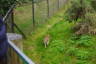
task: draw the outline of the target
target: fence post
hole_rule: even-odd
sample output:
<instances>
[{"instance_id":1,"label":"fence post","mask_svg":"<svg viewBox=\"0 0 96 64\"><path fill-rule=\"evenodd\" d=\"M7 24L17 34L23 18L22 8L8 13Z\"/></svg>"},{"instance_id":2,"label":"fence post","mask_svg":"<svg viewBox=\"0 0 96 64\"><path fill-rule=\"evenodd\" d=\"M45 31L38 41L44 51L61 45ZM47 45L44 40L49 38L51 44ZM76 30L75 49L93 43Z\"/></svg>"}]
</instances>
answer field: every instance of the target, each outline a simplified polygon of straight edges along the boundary
<instances>
[{"instance_id":1,"label":"fence post","mask_svg":"<svg viewBox=\"0 0 96 64\"><path fill-rule=\"evenodd\" d=\"M14 32L14 10L12 8L11 19L11 30L13 34Z\"/></svg>"},{"instance_id":2,"label":"fence post","mask_svg":"<svg viewBox=\"0 0 96 64\"><path fill-rule=\"evenodd\" d=\"M32 0L32 17L33 21L32 19L33 23L33 29L35 26L35 9L34 4L34 0Z\"/></svg>"},{"instance_id":3,"label":"fence post","mask_svg":"<svg viewBox=\"0 0 96 64\"><path fill-rule=\"evenodd\" d=\"M47 0L47 11L48 9L47 14L49 18L50 14L49 8L50 10L49 5L49 0Z\"/></svg>"},{"instance_id":4,"label":"fence post","mask_svg":"<svg viewBox=\"0 0 96 64\"><path fill-rule=\"evenodd\" d=\"M60 6L59 2L61 1L57 0L58 6L58 11L60 7Z\"/></svg>"}]
</instances>

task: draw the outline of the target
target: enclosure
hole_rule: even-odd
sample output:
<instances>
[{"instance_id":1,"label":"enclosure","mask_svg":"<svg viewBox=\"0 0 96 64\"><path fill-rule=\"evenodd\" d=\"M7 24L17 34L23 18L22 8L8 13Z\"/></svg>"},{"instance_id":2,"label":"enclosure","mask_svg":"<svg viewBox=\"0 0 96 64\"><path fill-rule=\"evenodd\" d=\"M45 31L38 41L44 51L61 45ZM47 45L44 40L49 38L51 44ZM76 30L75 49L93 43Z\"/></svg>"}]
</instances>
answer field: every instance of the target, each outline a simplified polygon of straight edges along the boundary
<instances>
[{"instance_id":1,"label":"enclosure","mask_svg":"<svg viewBox=\"0 0 96 64\"><path fill-rule=\"evenodd\" d=\"M94 0L35 0L29 1L31 0L26 0L22 1L18 1L10 6L6 14L4 15L3 20L6 26L7 30L7 34L10 33L14 35L16 35L16 34L21 36L21 39L20 39L16 41L8 41L8 58L6 61L10 64L96 64L96 41L96 5L95 7L96 1Z\"/></svg>"}]
</instances>

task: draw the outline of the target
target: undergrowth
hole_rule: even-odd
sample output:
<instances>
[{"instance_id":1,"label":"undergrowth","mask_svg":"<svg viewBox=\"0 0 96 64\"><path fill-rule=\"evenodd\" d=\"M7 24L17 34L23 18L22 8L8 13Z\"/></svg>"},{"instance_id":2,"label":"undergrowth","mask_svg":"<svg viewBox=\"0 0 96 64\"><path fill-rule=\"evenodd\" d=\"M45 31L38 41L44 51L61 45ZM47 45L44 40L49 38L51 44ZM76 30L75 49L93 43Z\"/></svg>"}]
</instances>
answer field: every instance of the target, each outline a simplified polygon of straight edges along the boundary
<instances>
[{"instance_id":1,"label":"undergrowth","mask_svg":"<svg viewBox=\"0 0 96 64\"><path fill-rule=\"evenodd\" d=\"M27 54L38 64L94 64L96 63L95 59L96 61L95 57L96 59L96 53L95 55L96 51L95 52L96 48L95 46L96 46L95 42L96 40L96 36L88 35L87 34L85 35L79 36L79 37L74 34L72 30L72 26L74 26L74 23L65 22L65 20L62 20L62 21L56 24L50 29L48 31L45 35L50 34L51 38L51 40L47 48L44 48L43 40L44 36L44 35L39 37L39 39L38 37L34 43L32 43L33 48L30 49L36 48L33 50L27 49L26 53ZM30 51L30 53L28 52L27 51Z\"/></svg>"},{"instance_id":2,"label":"undergrowth","mask_svg":"<svg viewBox=\"0 0 96 64\"><path fill-rule=\"evenodd\" d=\"M37 64L96 64L96 50L95 52L96 48L96 36L92 35L84 34L86 35L76 36L74 33L72 29L72 27L76 24L73 22L69 23L69 22L63 19L62 21L61 16L56 16L52 19L50 19L50 22L48 24L49 25L51 26L49 30L47 24L40 28L33 34L29 36L27 40L24 41L24 52ZM45 49L43 42L44 36L46 35L49 34L50 36L50 40L49 45Z\"/></svg>"}]
</instances>

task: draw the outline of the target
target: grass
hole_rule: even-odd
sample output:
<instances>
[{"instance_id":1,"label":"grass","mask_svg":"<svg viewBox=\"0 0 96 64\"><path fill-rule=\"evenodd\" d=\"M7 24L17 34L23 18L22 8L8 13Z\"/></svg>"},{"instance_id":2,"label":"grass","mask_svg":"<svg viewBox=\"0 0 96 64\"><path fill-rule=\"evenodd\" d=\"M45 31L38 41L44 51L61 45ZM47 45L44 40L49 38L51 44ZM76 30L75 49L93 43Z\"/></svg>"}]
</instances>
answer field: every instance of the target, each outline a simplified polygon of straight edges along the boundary
<instances>
[{"instance_id":1,"label":"grass","mask_svg":"<svg viewBox=\"0 0 96 64\"><path fill-rule=\"evenodd\" d=\"M96 40L96 36L92 35L83 35L79 37L75 35L74 34L72 30L72 28L75 24L74 22L70 23L63 18L64 16L64 14L65 10L60 10L62 11L57 12L57 14L53 16L53 17L49 19L47 23L38 28L33 32L32 31L30 35L28 35L28 39L26 40L24 40L24 52L37 64L96 64L96 42L95 44ZM50 42L47 48L44 48L43 40L45 35L48 35L46 34L50 34L51 38ZM26 28L25 24L26 24L28 27L31 22L29 18L30 23L26 22L28 19L25 21L24 20L24 24L21 25L21 22L20 25L18 21L18 24L24 29ZM16 10L22 10L22 8L18 9ZM30 29L28 29L29 31L30 33ZM22 21L22 20L23 19L19 20ZM17 20L19 21L18 18ZM26 6L25 7L26 9Z\"/></svg>"},{"instance_id":2,"label":"grass","mask_svg":"<svg viewBox=\"0 0 96 64\"><path fill-rule=\"evenodd\" d=\"M96 44L95 42L96 40L96 36L88 35L83 35L77 40L76 41L77 36L73 35L75 34L73 33L71 28L74 24L75 23L70 23L66 21L62 20L60 20L62 21L56 24L50 29L45 33L41 35L37 38L34 40L32 40L32 37L26 41L24 49L26 54L31 58L32 58L33 62L34 60L36 64L96 64L96 53L95 55L96 51L95 52L96 48L96 46L95 48ZM51 40L49 46L46 48L44 48L43 39L44 39L44 35L48 35L46 34L50 34L51 38Z\"/></svg>"},{"instance_id":3,"label":"grass","mask_svg":"<svg viewBox=\"0 0 96 64\"><path fill-rule=\"evenodd\" d=\"M25 34L30 34L28 33L32 32L32 28L30 27L34 27L32 25L32 8L31 10L32 6L33 5L28 5L28 4L25 6L18 7L15 9L15 13L14 11L15 15L14 18L15 22L19 27Z\"/></svg>"},{"instance_id":4,"label":"grass","mask_svg":"<svg viewBox=\"0 0 96 64\"><path fill-rule=\"evenodd\" d=\"M25 31L23 32L27 34L30 33L30 35L28 35L28 39L26 40L24 40L24 52L32 59L39 64L39 63L43 63L41 62L40 61L40 57L39 59L40 56L38 54L39 51L37 52L38 47L37 49L37 43L34 42L38 42L38 39L42 37L40 36L44 36L49 29L53 26L59 22L63 19L64 10L60 10L60 11L56 13L58 14L56 14L51 18L48 20L47 21L47 22L38 28L33 32L29 31L31 30L29 26L31 25L29 24L32 24L30 20L31 20L31 18L29 14L32 12L30 11L29 11L31 6L24 6L22 7L16 8L16 12L14 13L16 13L15 18L16 21L15 21L17 25L21 28L23 29L21 30ZM28 11L28 15L26 14ZM27 8L29 9L26 9ZM23 13L20 13L21 12ZM26 30L27 29L29 30Z\"/></svg>"},{"instance_id":5,"label":"grass","mask_svg":"<svg viewBox=\"0 0 96 64\"><path fill-rule=\"evenodd\" d=\"M32 22L33 24L32 19L32 5L30 4L26 4L26 5L19 7L18 6L15 10L15 22L26 35L29 35L33 30L33 26ZM41 1L43 2L37 3L35 5L35 13L34 11L35 15L35 20L36 26L42 27L43 25L42 24L46 23L48 15L47 16L47 12L48 14L47 9L48 11L46 1ZM57 5L54 4L58 3L54 0L53 0L51 1L50 2L50 17L53 16L54 13L58 13L56 12L57 10L58 9ZM56 7L57 9L55 9ZM63 1L64 0L62 0L62 1ZM45 5L45 6L44 7L44 5Z\"/></svg>"},{"instance_id":6,"label":"grass","mask_svg":"<svg viewBox=\"0 0 96 64\"><path fill-rule=\"evenodd\" d=\"M41 64L40 60L40 56L38 54L39 50L37 53L37 49L39 48L37 48L39 44L38 43L41 43L39 42L37 41L41 40L41 37L45 35L50 28L52 28L52 26L53 26L62 20L63 16L62 12L63 13L65 12L63 11L59 11L59 13L53 17L49 19L47 23L41 27L37 29L33 34L32 32L32 36L29 37L24 43L24 50L26 54L30 57L36 62L39 64L40 63ZM40 45L42 48L42 43ZM44 48L43 46L43 48L42 51ZM38 42L37 44L36 42L37 42ZM30 49L30 53L29 51ZM49 26L50 26L50 27L49 28ZM34 51L34 52L33 53L33 51Z\"/></svg>"}]
</instances>

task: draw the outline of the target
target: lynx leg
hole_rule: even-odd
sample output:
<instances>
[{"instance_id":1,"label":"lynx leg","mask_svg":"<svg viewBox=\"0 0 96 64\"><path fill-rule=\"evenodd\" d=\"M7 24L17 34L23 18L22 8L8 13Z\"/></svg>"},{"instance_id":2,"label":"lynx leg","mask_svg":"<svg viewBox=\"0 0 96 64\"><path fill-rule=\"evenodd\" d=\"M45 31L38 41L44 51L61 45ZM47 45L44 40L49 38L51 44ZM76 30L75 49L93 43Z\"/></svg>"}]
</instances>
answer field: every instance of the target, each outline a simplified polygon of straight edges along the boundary
<instances>
[{"instance_id":1,"label":"lynx leg","mask_svg":"<svg viewBox=\"0 0 96 64\"><path fill-rule=\"evenodd\" d=\"M47 44L48 47L49 41L45 44Z\"/></svg>"},{"instance_id":2,"label":"lynx leg","mask_svg":"<svg viewBox=\"0 0 96 64\"><path fill-rule=\"evenodd\" d=\"M45 42L45 48L47 48L47 44Z\"/></svg>"}]
</instances>

